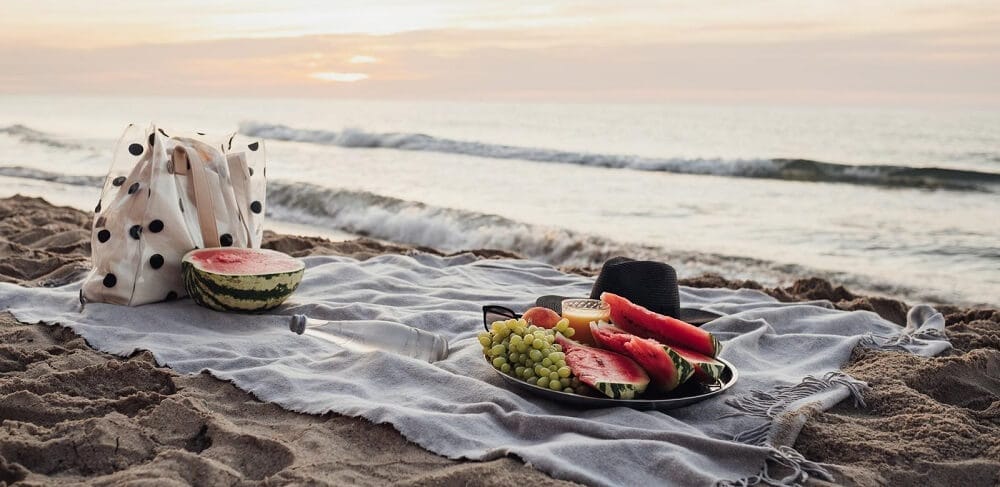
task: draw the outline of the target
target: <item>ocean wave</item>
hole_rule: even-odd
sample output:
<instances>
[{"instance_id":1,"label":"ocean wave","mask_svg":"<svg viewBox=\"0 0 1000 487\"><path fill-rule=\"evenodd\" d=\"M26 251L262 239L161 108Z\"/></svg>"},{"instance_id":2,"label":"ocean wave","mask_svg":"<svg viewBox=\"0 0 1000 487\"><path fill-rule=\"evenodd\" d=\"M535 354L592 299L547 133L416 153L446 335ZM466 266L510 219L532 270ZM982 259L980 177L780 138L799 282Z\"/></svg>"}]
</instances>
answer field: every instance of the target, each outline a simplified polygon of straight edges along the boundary
<instances>
[{"instance_id":1,"label":"ocean wave","mask_svg":"<svg viewBox=\"0 0 1000 487\"><path fill-rule=\"evenodd\" d=\"M78 186L91 186L100 187L106 178L101 176L59 174L43 170L18 166L0 166L0 176L38 180Z\"/></svg>"},{"instance_id":2,"label":"ocean wave","mask_svg":"<svg viewBox=\"0 0 1000 487\"><path fill-rule=\"evenodd\" d=\"M623 255L635 258L669 262L684 277L716 273L731 279L751 279L770 286L791 282L804 276L818 276L859 290L936 302L946 300L922 290L851 273L826 271L795 264L706 252L669 249L652 245L624 242L559 228L520 222L498 215L444 207L358 190L324 187L308 183L269 181L267 192L267 218L332 229L392 242L433 248L448 252L476 249L495 249L509 251L528 258L563 267L597 267L611 257ZM25 178L79 186L99 187L104 181L103 176L63 175L33 168L0 166L0 176Z\"/></svg>"},{"instance_id":3,"label":"ocean wave","mask_svg":"<svg viewBox=\"0 0 1000 487\"><path fill-rule=\"evenodd\" d=\"M338 146L348 148L387 148L400 150L437 152L500 159L515 159L539 162L571 164L586 166L689 174L820 182L848 183L898 187L996 191L1000 185L1000 173L993 173L959 169L886 165L849 165L802 159L747 158L743 159L699 158L659 158L556 150L457 140L416 133L376 133L355 129L336 131L295 129L284 125L245 122L240 125L240 132L250 136L279 140Z\"/></svg>"},{"instance_id":4,"label":"ocean wave","mask_svg":"<svg viewBox=\"0 0 1000 487\"><path fill-rule=\"evenodd\" d=\"M36 130L21 124L16 124L4 127L0 127L0 134L8 135L18 139L22 142L43 145L54 148L63 149L80 149L84 147L83 145L67 141L47 133Z\"/></svg>"}]
</instances>

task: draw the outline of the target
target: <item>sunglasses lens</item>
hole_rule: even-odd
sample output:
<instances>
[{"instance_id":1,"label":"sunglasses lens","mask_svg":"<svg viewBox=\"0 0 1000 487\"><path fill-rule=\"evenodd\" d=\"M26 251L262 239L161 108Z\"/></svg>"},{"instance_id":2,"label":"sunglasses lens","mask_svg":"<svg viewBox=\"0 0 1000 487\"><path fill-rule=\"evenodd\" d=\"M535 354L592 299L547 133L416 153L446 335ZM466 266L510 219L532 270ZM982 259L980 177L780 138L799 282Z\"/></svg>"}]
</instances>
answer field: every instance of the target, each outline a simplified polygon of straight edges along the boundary
<instances>
[{"instance_id":1,"label":"sunglasses lens","mask_svg":"<svg viewBox=\"0 0 1000 487\"><path fill-rule=\"evenodd\" d=\"M484 306L483 310L484 312L484 325L488 326L497 321L504 321L519 318L518 314L512 310L499 306Z\"/></svg>"}]
</instances>

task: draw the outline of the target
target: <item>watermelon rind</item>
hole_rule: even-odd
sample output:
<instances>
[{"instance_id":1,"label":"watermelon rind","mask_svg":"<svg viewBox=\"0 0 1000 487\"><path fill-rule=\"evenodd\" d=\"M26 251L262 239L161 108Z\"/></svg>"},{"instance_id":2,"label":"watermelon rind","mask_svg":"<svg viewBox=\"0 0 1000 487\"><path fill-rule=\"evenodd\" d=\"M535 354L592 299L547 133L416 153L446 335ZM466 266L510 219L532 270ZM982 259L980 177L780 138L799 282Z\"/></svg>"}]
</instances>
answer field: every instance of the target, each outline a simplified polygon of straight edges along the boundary
<instances>
[{"instance_id":1,"label":"watermelon rind","mask_svg":"<svg viewBox=\"0 0 1000 487\"><path fill-rule=\"evenodd\" d=\"M217 311L232 312L258 312L270 310L280 305L297 289L304 273L304 264L296 260L299 265L292 270L257 274L239 274L214 272L206 269L191 257L196 255L201 249L197 249L190 252L183 257L181 265L182 279L189 296L198 304ZM267 253L274 257L292 258L279 252L263 249L240 249L241 253L248 251ZM204 249L214 251L219 249Z\"/></svg>"}]
</instances>

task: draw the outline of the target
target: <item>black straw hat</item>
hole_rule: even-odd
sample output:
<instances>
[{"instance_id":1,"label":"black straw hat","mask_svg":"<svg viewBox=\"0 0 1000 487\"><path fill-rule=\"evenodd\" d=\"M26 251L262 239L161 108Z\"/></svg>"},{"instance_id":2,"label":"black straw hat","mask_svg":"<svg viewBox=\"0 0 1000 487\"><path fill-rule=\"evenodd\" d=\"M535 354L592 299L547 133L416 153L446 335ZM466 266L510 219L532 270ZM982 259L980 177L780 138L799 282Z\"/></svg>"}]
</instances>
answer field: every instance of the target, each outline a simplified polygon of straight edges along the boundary
<instances>
[{"instance_id":1,"label":"black straw hat","mask_svg":"<svg viewBox=\"0 0 1000 487\"><path fill-rule=\"evenodd\" d=\"M657 313L673 317L698 326L721 316L711 312L681 307L676 271L668 264L652 261L639 261L624 257L616 257L605 262L595 282L590 295L590 299L599 299L602 293L609 292L622 296L634 303ZM562 301L571 297L547 295L539 297L536 301L537 306L548 308L561 314Z\"/></svg>"}]
</instances>

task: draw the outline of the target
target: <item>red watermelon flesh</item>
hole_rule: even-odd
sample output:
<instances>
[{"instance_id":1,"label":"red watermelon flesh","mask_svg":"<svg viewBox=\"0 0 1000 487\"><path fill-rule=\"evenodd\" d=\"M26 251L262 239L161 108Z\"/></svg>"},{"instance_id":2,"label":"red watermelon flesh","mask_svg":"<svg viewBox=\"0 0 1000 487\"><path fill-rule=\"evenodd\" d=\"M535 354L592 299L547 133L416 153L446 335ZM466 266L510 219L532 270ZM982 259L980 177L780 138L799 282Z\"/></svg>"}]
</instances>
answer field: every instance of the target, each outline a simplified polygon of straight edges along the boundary
<instances>
[{"instance_id":1,"label":"red watermelon flesh","mask_svg":"<svg viewBox=\"0 0 1000 487\"><path fill-rule=\"evenodd\" d=\"M636 363L627 357L611 351L590 347L569 339L557 332L556 338L566 355L565 359L572 372L581 382L614 399L632 399L645 391L650 381L648 374Z\"/></svg>"},{"instance_id":2,"label":"red watermelon flesh","mask_svg":"<svg viewBox=\"0 0 1000 487\"><path fill-rule=\"evenodd\" d=\"M667 393L686 381L695 373L694 365L677 353L670 347L651 339L642 338L627 332L610 324L602 322L595 322L590 325L592 334L596 342L601 346L622 354L637 362L650 376L653 383Z\"/></svg>"},{"instance_id":3,"label":"red watermelon flesh","mask_svg":"<svg viewBox=\"0 0 1000 487\"><path fill-rule=\"evenodd\" d=\"M611 321L618 327L627 332L643 338L650 338L667 345L680 347L684 349L714 358L721 350L721 344L711 333L695 326L674 318L653 312L641 306L631 303L628 299L605 291L601 296L601 300L609 304L610 308Z\"/></svg>"}]
</instances>

